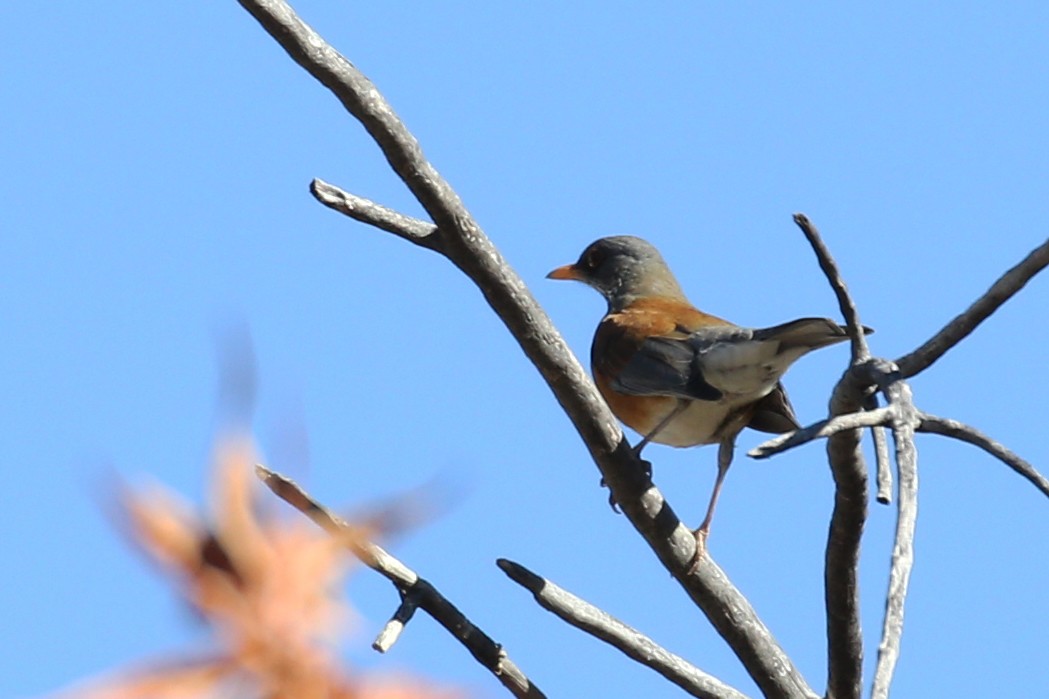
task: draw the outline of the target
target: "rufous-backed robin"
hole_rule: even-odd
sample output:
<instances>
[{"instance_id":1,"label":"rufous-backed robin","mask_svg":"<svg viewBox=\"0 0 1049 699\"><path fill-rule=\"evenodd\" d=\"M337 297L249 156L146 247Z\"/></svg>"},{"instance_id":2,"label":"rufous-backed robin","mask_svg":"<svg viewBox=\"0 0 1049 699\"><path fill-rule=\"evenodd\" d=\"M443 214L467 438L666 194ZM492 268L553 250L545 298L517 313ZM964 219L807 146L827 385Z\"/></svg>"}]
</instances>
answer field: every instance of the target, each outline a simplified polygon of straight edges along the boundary
<instances>
[{"instance_id":1,"label":"rufous-backed robin","mask_svg":"<svg viewBox=\"0 0 1049 699\"><path fill-rule=\"evenodd\" d=\"M736 436L745 427L772 433L784 433L800 427L780 380L791 364L809 351L848 340L846 329L828 318L805 318L764 329L746 329L692 307L658 250L645 240L631 235L598 239L584 250L577 262L554 269L547 278L580 281L599 291L608 302L608 311L599 324L592 344L591 361L595 383L614 414L643 437L633 450L637 456L649 441L679 447L719 443L717 476L704 519L695 532L699 552L704 545L723 482L732 460Z\"/></svg>"}]
</instances>

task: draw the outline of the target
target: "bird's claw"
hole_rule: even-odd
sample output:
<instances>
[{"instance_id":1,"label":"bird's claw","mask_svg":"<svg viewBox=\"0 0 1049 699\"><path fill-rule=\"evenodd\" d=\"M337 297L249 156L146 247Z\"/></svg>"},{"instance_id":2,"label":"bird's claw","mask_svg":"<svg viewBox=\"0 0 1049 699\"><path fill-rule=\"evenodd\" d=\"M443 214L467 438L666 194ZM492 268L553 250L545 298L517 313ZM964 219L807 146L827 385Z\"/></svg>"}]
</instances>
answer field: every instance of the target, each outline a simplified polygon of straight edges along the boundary
<instances>
[{"instance_id":1,"label":"bird's claw","mask_svg":"<svg viewBox=\"0 0 1049 699\"><path fill-rule=\"evenodd\" d=\"M608 501L609 505L613 511L617 514L621 514L621 511L615 499L614 495L610 488L609 492ZM600 480L600 487L608 487L606 480L602 477Z\"/></svg>"},{"instance_id":2,"label":"bird's claw","mask_svg":"<svg viewBox=\"0 0 1049 699\"><path fill-rule=\"evenodd\" d=\"M695 540L695 550L693 559L689 567L688 574L691 575L697 572L699 568L702 559L707 556L707 549L706 542L709 532L705 527L701 527L693 532Z\"/></svg>"},{"instance_id":3,"label":"bird's claw","mask_svg":"<svg viewBox=\"0 0 1049 699\"><path fill-rule=\"evenodd\" d=\"M640 450L636 448L631 451L641 466L643 474L649 483L651 483L652 473L652 463L640 457ZM615 513L621 514L621 511L615 499L614 495L610 489L608 501L610 506ZM600 483L600 487L608 487L606 480L602 476Z\"/></svg>"}]
</instances>

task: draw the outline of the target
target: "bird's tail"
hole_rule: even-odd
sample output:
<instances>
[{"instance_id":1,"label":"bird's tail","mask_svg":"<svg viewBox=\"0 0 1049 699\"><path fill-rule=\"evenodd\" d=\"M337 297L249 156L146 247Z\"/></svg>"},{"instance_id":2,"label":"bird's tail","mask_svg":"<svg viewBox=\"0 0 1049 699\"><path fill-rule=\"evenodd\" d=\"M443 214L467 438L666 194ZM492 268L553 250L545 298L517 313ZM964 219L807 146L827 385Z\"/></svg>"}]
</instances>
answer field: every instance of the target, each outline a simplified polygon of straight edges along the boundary
<instances>
[{"instance_id":1,"label":"bird's tail","mask_svg":"<svg viewBox=\"0 0 1049 699\"><path fill-rule=\"evenodd\" d=\"M846 328L827 318L803 318L772 327L756 330L753 335L755 340L774 340L780 343L781 351L792 348L803 348L807 351L817 349L847 340L848 336ZM864 334L870 334L874 332L871 328L864 326Z\"/></svg>"}]
</instances>

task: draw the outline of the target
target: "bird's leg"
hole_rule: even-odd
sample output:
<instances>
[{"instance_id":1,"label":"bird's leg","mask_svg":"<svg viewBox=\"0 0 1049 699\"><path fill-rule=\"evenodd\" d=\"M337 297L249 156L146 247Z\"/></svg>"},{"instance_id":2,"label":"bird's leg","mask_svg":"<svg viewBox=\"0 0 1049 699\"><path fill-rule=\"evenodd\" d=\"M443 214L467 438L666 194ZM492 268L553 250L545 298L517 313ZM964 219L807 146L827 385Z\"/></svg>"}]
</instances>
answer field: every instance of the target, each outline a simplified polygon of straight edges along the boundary
<instances>
[{"instance_id":1,"label":"bird's leg","mask_svg":"<svg viewBox=\"0 0 1049 699\"><path fill-rule=\"evenodd\" d=\"M650 442L675 418L688 407L691 401L679 398L674 408L649 432L632 448L634 454L640 461L642 449Z\"/></svg>"},{"instance_id":2,"label":"bird's leg","mask_svg":"<svg viewBox=\"0 0 1049 699\"><path fill-rule=\"evenodd\" d=\"M718 471L704 520L693 533L696 540L696 551L690 572L694 572L698 566L700 560L706 551L706 541L721 489L726 475L733 459L735 441L738 431L722 438L719 444L718 459Z\"/></svg>"},{"instance_id":3,"label":"bird's leg","mask_svg":"<svg viewBox=\"0 0 1049 699\"><path fill-rule=\"evenodd\" d=\"M651 479L652 472L651 463L641 457L641 451L647 444L677 416L688 407L690 401L680 398L674 408L647 434L631 449L632 453L643 465L645 474L648 479ZM609 504L615 513L619 513L620 511L613 495L610 491L609 496ZM603 477L600 482L601 488L607 485Z\"/></svg>"}]
</instances>

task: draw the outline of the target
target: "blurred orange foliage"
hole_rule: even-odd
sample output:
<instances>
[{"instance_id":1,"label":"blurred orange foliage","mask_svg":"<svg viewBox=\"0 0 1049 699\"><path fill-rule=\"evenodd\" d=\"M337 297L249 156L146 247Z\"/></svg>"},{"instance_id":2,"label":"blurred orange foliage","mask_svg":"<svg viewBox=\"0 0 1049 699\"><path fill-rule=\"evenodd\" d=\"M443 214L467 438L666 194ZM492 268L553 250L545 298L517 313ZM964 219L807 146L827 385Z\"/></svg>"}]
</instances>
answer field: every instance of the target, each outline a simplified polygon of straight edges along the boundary
<instances>
[{"instance_id":1,"label":"blurred orange foliage","mask_svg":"<svg viewBox=\"0 0 1049 699\"><path fill-rule=\"evenodd\" d=\"M228 436L217 445L211 495L210 518L201 517L187 503L159 485L137 491L123 487L119 501L134 542L176 582L180 594L214 631L216 650L153 662L61 694L66 699L166 699L197 697L262 697L273 699L447 699L464 696L459 692L438 689L418 679L398 678L380 679L353 673L336 659L335 644L341 631L349 627L351 611L342 595L349 559L342 543L302 518L283 518L258 503L259 488L253 474L256 450L248 436Z\"/></svg>"}]
</instances>

